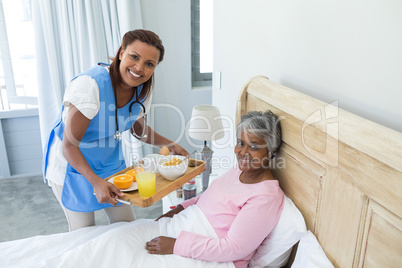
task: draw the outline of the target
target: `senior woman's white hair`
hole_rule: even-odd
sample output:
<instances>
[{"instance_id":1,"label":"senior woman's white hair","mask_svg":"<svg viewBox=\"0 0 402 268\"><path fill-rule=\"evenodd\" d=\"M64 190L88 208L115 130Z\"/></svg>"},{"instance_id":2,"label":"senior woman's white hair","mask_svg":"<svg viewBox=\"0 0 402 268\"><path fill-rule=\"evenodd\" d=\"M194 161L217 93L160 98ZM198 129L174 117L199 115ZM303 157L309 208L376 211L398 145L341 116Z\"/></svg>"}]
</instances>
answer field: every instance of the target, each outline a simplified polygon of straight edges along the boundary
<instances>
[{"instance_id":1,"label":"senior woman's white hair","mask_svg":"<svg viewBox=\"0 0 402 268\"><path fill-rule=\"evenodd\" d=\"M242 133L249 133L255 135L256 137L265 141L267 148L269 154L271 159L275 157L280 148L282 141L282 134L280 122L279 118L271 111L269 110L264 112L256 111L252 111L247 113L246 115L242 116L241 120L237 127L237 137Z\"/></svg>"}]
</instances>

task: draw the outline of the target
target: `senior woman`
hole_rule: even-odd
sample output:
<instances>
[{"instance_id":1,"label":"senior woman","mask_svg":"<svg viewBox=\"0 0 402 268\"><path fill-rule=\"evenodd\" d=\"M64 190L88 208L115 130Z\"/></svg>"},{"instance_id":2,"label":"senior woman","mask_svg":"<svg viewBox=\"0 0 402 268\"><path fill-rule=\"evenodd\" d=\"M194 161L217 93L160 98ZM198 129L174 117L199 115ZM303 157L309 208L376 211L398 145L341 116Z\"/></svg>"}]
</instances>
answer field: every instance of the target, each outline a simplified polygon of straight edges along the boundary
<instances>
[{"instance_id":1,"label":"senior woman","mask_svg":"<svg viewBox=\"0 0 402 268\"><path fill-rule=\"evenodd\" d=\"M234 150L237 158L237 164L218 179L214 181L206 191L194 198L185 201L176 208L161 216L158 220L163 217L171 217L192 205L197 205L205 215L219 238L211 238L184 231L181 232L177 239L163 236L157 237L146 243L145 249L152 254L175 254L185 257L209 261L222 262L232 261L236 267L247 267L249 261L257 248L268 235L276 225L283 208L284 194L270 169L270 162L275 156L281 146L281 129L278 117L270 111L262 112L253 111L243 116L237 128L237 143Z\"/></svg>"}]
</instances>

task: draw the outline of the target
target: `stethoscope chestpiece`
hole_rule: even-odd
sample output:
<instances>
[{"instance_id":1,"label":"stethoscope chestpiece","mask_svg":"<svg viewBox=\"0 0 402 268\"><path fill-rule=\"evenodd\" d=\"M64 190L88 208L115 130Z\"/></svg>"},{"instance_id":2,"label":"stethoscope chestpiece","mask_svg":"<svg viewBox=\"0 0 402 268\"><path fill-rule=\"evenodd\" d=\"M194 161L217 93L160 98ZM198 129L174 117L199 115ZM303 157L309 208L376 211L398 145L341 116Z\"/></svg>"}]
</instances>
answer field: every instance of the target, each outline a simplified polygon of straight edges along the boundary
<instances>
[{"instance_id":1,"label":"stethoscope chestpiece","mask_svg":"<svg viewBox=\"0 0 402 268\"><path fill-rule=\"evenodd\" d=\"M116 131L115 135L114 133L114 138L115 140L119 140L119 142L122 138L122 136L120 132L118 131Z\"/></svg>"}]
</instances>

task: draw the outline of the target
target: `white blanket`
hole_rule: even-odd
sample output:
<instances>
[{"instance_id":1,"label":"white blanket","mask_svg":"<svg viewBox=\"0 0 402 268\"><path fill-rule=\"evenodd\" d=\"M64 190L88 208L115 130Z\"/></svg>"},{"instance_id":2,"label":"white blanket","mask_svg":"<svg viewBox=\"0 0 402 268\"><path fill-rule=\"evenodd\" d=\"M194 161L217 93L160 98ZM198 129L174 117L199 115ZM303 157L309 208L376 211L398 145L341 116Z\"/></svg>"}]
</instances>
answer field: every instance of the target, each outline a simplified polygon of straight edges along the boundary
<instances>
[{"instance_id":1,"label":"white blanket","mask_svg":"<svg viewBox=\"0 0 402 268\"><path fill-rule=\"evenodd\" d=\"M181 231L184 230L207 236L217 238L216 234L205 216L197 206L193 206L172 218L163 218L157 222L150 220L139 220L128 223L116 223L111 225L90 227L77 230L73 232L42 236L0 243L0 267L85 267L176 267L214 267L225 268L234 267L233 262L223 263L211 262L196 260L175 255L152 255L147 253L144 247L146 242L158 236L167 236L177 238Z\"/></svg>"}]
</instances>

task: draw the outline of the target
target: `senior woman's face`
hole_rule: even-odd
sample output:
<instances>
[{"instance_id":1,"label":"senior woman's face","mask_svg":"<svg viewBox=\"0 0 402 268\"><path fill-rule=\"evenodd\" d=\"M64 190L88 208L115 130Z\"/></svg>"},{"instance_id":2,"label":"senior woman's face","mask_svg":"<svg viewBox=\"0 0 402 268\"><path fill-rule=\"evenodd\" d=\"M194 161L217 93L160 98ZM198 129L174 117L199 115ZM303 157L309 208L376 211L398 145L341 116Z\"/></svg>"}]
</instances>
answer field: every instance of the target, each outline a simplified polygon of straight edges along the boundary
<instances>
[{"instance_id":1,"label":"senior woman's face","mask_svg":"<svg viewBox=\"0 0 402 268\"><path fill-rule=\"evenodd\" d=\"M242 132L238 137L236 146L235 147L235 152L240 170L245 171L250 171L268 168L269 164L269 157L267 147L265 141L256 137L254 134Z\"/></svg>"},{"instance_id":2,"label":"senior woman's face","mask_svg":"<svg viewBox=\"0 0 402 268\"><path fill-rule=\"evenodd\" d=\"M136 40L119 53L120 65L120 72L123 80L125 84L131 87L135 87L140 85L144 83L149 80L155 69L157 65L159 60L160 52L156 47L152 46L138 40Z\"/></svg>"}]
</instances>

